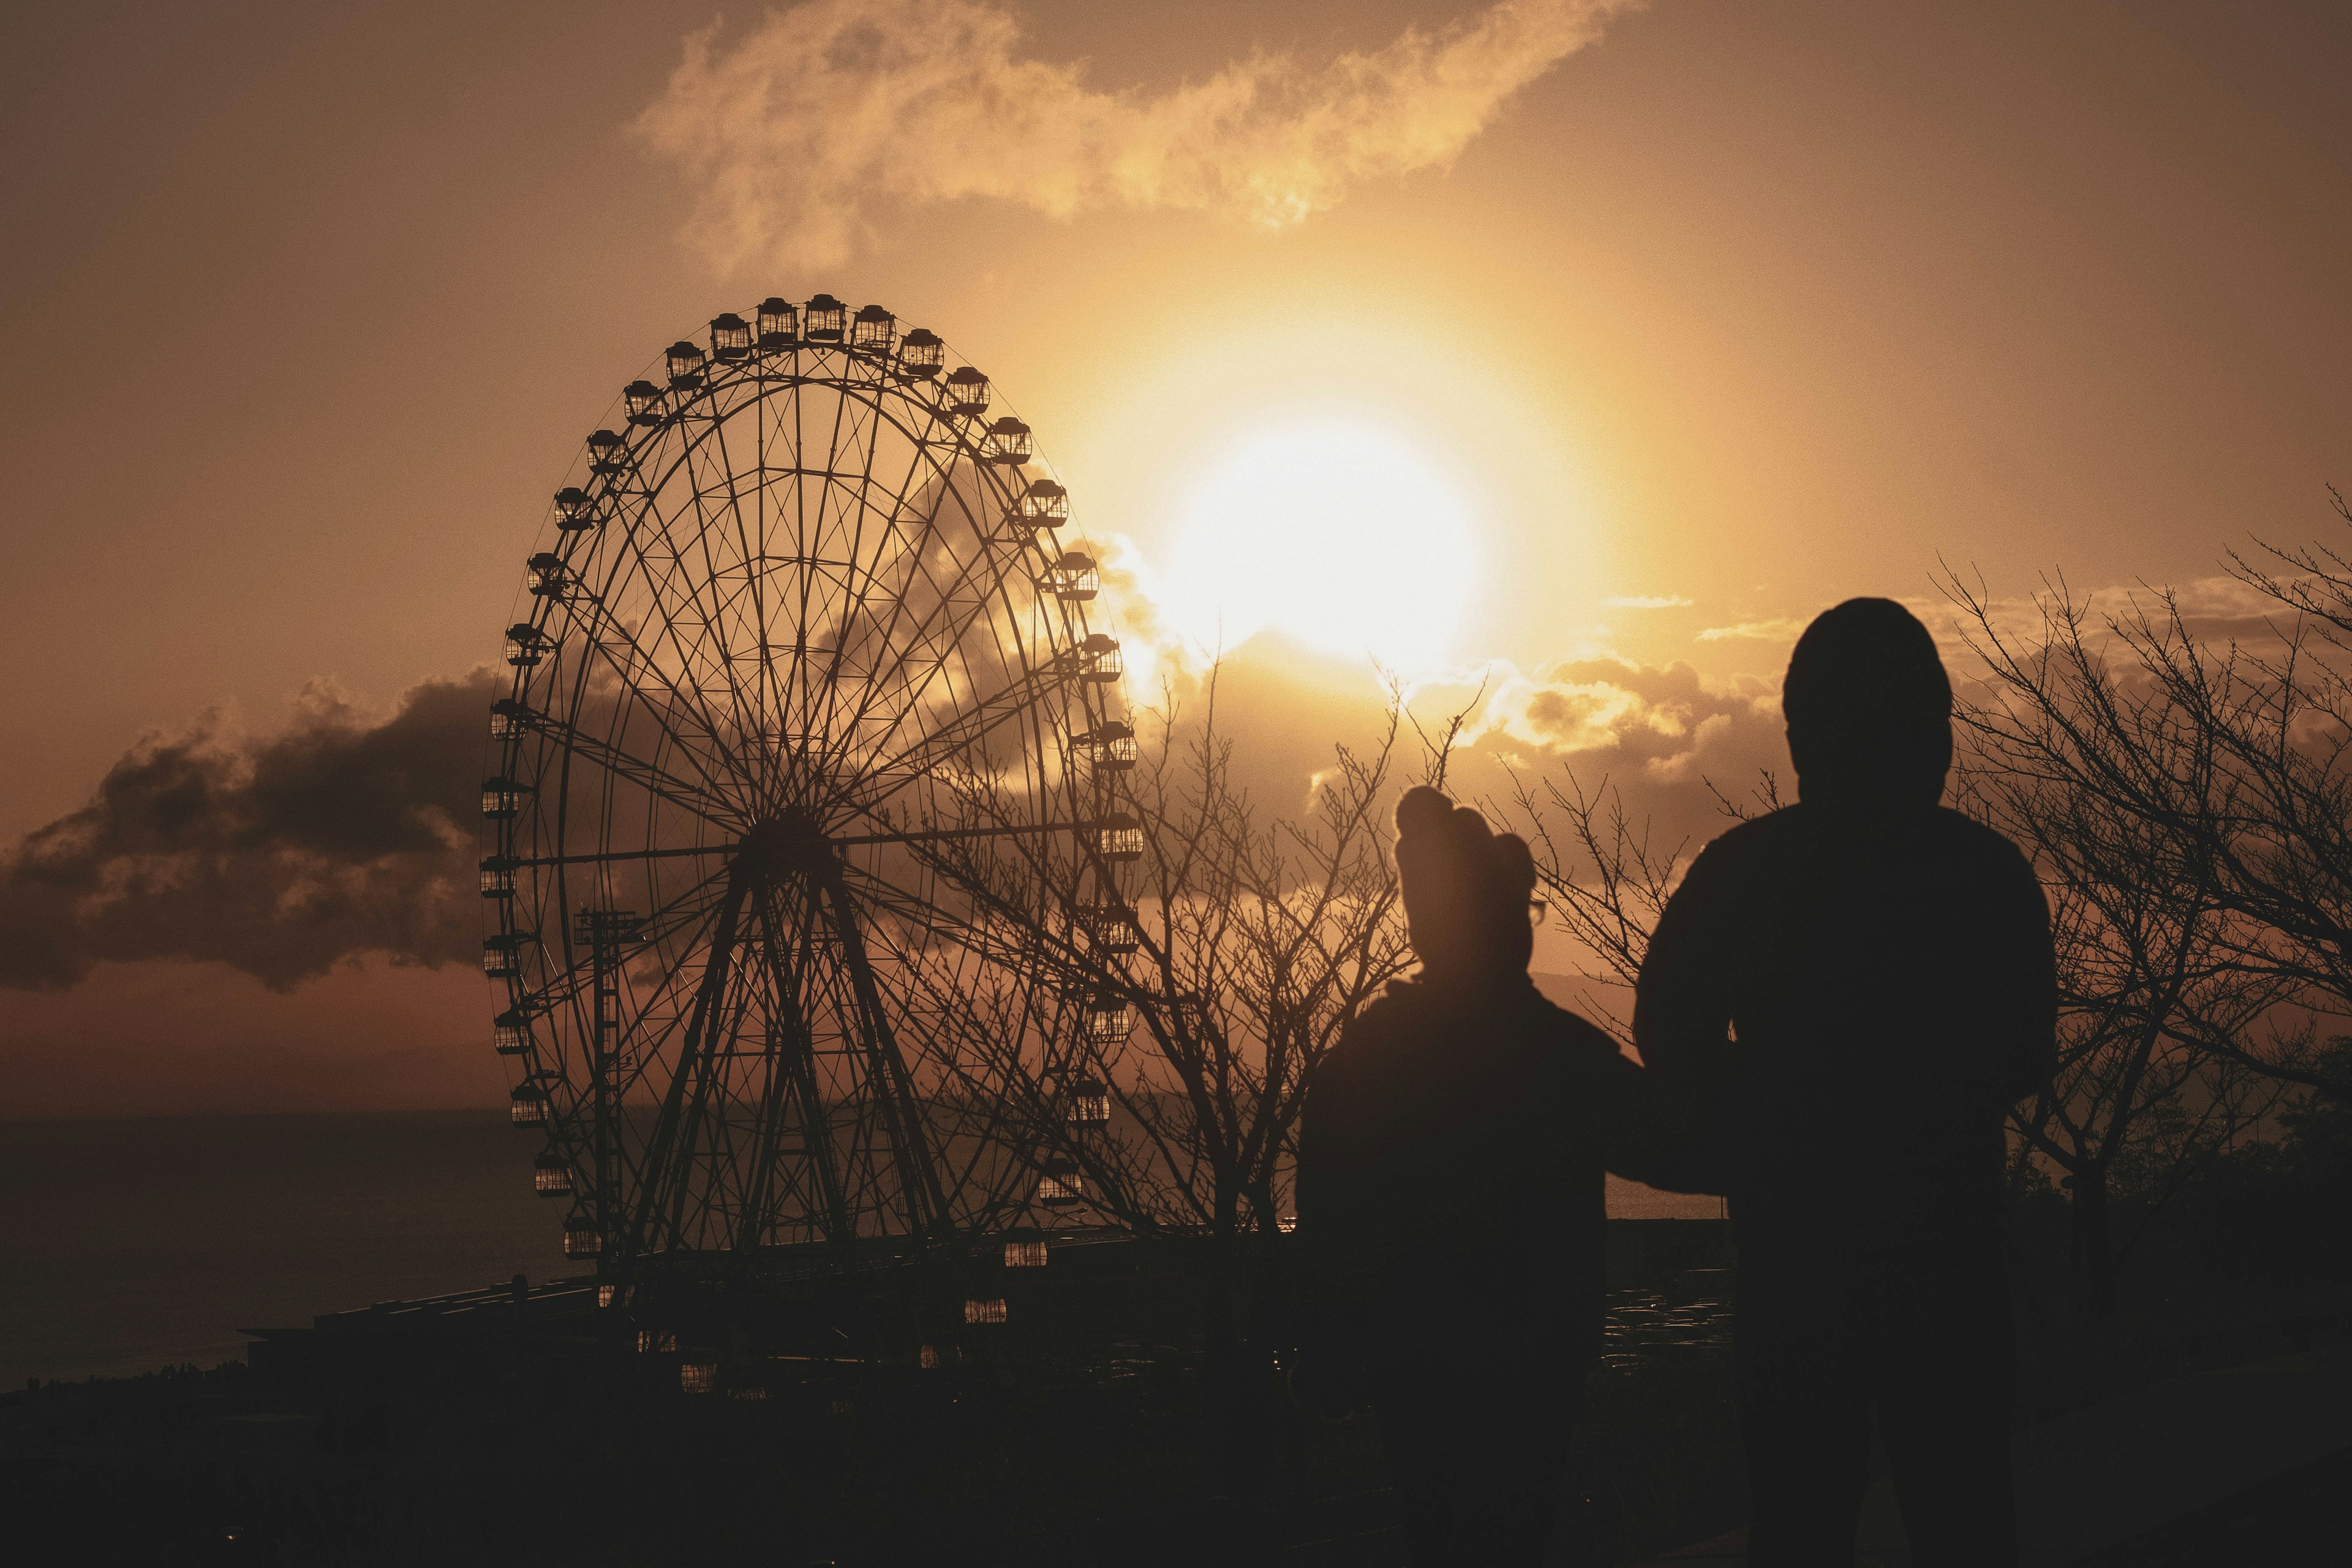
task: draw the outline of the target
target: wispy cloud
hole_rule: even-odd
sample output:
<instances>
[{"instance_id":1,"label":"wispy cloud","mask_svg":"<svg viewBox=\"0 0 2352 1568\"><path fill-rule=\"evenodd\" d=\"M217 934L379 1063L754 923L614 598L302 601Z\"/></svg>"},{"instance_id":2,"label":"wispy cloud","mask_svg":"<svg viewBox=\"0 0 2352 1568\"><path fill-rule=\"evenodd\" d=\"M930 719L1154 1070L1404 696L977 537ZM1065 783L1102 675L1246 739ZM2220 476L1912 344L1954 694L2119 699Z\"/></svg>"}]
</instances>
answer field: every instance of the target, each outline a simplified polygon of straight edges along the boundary
<instances>
[{"instance_id":1,"label":"wispy cloud","mask_svg":"<svg viewBox=\"0 0 2352 1568\"><path fill-rule=\"evenodd\" d=\"M700 189L688 237L723 269L760 261L820 266L842 260L871 233L878 212L976 196L1007 202L1060 217L1105 207L1198 209L1271 227L1292 224L1337 204L1355 183L1448 164L1517 91L1601 36L1609 21L1643 0L1507 0L1434 31L1411 26L1381 47L1317 63L1285 53L1251 52L1206 79L1153 94L1089 86L1084 63L1027 58L1018 18L996 0L807 0L726 41L714 27L688 37L683 61L635 128L651 146L685 167Z\"/></svg>"},{"instance_id":2,"label":"wispy cloud","mask_svg":"<svg viewBox=\"0 0 2352 1568\"><path fill-rule=\"evenodd\" d=\"M1690 606L1695 603L1691 598L1676 595L1627 595L1606 598L1603 602L1605 607L1639 610L1655 610Z\"/></svg>"},{"instance_id":3,"label":"wispy cloud","mask_svg":"<svg viewBox=\"0 0 2352 1568\"><path fill-rule=\"evenodd\" d=\"M1730 626L1704 628L1696 634L1696 641L1749 640L1793 643L1808 624L1807 618L1783 616L1743 622Z\"/></svg>"}]
</instances>

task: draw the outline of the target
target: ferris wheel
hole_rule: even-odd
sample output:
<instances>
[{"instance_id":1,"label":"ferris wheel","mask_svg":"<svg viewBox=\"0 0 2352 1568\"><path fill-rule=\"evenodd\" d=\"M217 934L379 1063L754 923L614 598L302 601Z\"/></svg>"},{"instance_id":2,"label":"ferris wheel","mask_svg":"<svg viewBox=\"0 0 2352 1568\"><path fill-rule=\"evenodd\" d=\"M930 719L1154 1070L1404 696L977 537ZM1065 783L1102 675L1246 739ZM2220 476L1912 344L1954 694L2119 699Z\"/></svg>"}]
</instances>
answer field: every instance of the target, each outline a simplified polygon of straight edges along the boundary
<instances>
[{"instance_id":1,"label":"ferris wheel","mask_svg":"<svg viewBox=\"0 0 2352 1568\"><path fill-rule=\"evenodd\" d=\"M713 319L707 345L679 341L594 433L528 568L529 613L505 635L512 687L494 706L482 879L496 1049L514 1063L513 1121L543 1131L537 1190L568 1203L564 1250L612 1275L654 1259L819 1244L866 1247L955 1237L1013 1220L1040 1194L1037 1134L974 1082L973 1059L999 1059L1005 1032L1031 1039L1080 1120L1101 1101L1085 1065L1106 1035L1104 1010L1068 992L1021 936L1051 921L1125 922L1118 868L1140 851L1140 829L1117 808L1119 773L1134 761L1117 640L1087 621L1100 571L1085 550L1066 547L1070 498L978 369L952 363L939 336L824 295Z\"/></svg>"}]
</instances>

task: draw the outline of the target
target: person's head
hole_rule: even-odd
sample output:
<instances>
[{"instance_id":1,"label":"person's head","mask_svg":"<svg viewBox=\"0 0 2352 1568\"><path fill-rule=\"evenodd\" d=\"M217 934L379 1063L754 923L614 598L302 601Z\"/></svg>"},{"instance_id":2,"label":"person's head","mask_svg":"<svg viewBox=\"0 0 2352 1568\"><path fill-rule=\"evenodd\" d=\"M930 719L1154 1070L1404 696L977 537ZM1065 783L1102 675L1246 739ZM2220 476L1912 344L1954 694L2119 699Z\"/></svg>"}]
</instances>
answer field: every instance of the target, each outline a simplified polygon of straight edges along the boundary
<instances>
[{"instance_id":1,"label":"person's head","mask_svg":"<svg viewBox=\"0 0 2352 1568\"><path fill-rule=\"evenodd\" d=\"M1783 704L1789 746L1803 799L1843 804L1931 805L1940 798L1952 757L1952 689L1930 632L1901 605L1884 598L1854 598L1819 615L1798 640L1784 679Z\"/></svg>"},{"instance_id":2,"label":"person's head","mask_svg":"<svg viewBox=\"0 0 2352 1568\"><path fill-rule=\"evenodd\" d=\"M1494 835L1476 810L1456 806L1440 791L1422 785L1406 792L1396 808L1396 856L1412 942L1426 976L1445 982L1505 977L1525 972L1532 952L1531 898L1537 879L1528 848L1515 834Z\"/></svg>"}]
</instances>

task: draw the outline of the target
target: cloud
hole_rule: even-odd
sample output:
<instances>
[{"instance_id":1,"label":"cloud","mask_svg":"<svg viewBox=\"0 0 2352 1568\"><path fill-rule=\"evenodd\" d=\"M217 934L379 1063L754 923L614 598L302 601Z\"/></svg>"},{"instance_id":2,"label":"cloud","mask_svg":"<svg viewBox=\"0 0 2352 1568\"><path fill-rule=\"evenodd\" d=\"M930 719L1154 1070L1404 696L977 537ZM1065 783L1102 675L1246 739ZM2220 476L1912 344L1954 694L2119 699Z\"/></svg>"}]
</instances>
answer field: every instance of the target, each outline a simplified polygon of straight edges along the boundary
<instances>
[{"instance_id":1,"label":"cloud","mask_svg":"<svg viewBox=\"0 0 2352 1568\"><path fill-rule=\"evenodd\" d=\"M1113 532L1103 538L1100 565L1102 606L1109 625L1116 626L1125 657L1126 689L1130 699L1149 703L1192 695L1223 649L1202 646L1179 629L1164 601L1157 573L1148 557L1127 534Z\"/></svg>"},{"instance_id":2,"label":"cloud","mask_svg":"<svg viewBox=\"0 0 2352 1568\"><path fill-rule=\"evenodd\" d=\"M870 235L878 212L980 196L1062 217L1103 208L1198 210L1265 226L1286 226L1338 204L1355 183L1448 165L1515 93L1601 36L1608 22L1643 0L1507 0L1433 31L1411 26L1381 47L1319 62L1255 51L1205 79L1155 94L1090 87L1083 62L1055 63L1025 57L1019 19L996 0L807 0L723 43L717 26L687 37L683 61L635 128L646 143L684 168L699 188L688 237L724 270L759 262L825 266L844 259Z\"/></svg>"},{"instance_id":3,"label":"cloud","mask_svg":"<svg viewBox=\"0 0 2352 1568\"><path fill-rule=\"evenodd\" d=\"M1604 606L1612 608L1646 610L1653 610L1692 606L1694 601L1687 597L1677 595L1630 595L1611 597L1603 600Z\"/></svg>"},{"instance_id":4,"label":"cloud","mask_svg":"<svg viewBox=\"0 0 2352 1568\"><path fill-rule=\"evenodd\" d=\"M1529 676L1503 665L1475 721L1465 729L1464 744L1492 749L1518 749L1620 772L1635 768L1659 783L1691 778L1713 757L1729 757L1725 746L1736 735L1777 741L1781 727L1777 691L1756 680L1728 685L1706 681L1689 665L1650 666L1622 658L1605 658L1556 662Z\"/></svg>"},{"instance_id":5,"label":"cloud","mask_svg":"<svg viewBox=\"0 0 2352 1568\"><path fill-rule=\"evenodd\" d=\"M2070 600L2085 613L2086 640L2096 648L2110 645L2109 621L2133 622L2143 616L2164 620L2167 595L2178 605L2184 628L2211 649L2231 647L2267 659L2283 654L2296 617L2286 605L2242 578L2218 574L2170 584L2125 584L2081 592L2062 577L2045 577L2032 592L1996 594L1980 577L1948 572L1938 586L1965 591L1981 604L2000 637L2022 647L2037 644L2045 631L2047 612ZM1982 640L1982 630L1953 592L1928 599L1906 597L1903 601L1933 631L1948 664L1966 658L1965 643ZM2310 582L2299 574L2282 574L2281 581L2291 587Z\"/></svg>"},{"instance_id":6,"label":"cloud","mask_svg":"<svg viewBox=\"0 0 2352 1568\"><path fill-rule=\"evenodd\" d=\"M427 681L405 693L387 718L371 719L325 682L305 689L289 729L265 740L230 734L218 713L205 715L181 735L147 737L110 769L87 806L27 835L0 863L0 985L40 990L70 986L100 962L174 959L219 962L283 990L363 952L425 966L469 961L478 953L480 910L474 873L474 830L492 677L487 670L459 680Z\"/></svg>"},{"instance_id":7,"label":"cloud","mask_svg":"<svg viewBox=\"0 0 2352 1568\"><path fill-rule=\"evenodd\" d=\"M1750 640L1792 643L1810 622L1805 617L1774 617L1767 619L1738 623L1734 626L1705 628L1696 634L1696 641Z\"/></svg>"},{"instance_id":8,"label":"cloud","mask_svg":"<svg viewBox=\"0 0 2352 1568\"><path fill-rule=\"evenodd\" d=\"M1686 664L1651 665L1611 655L1559 660L1528 673L1506 660L1488 665L1485 679L1421 685L1411 694L1410 708L1425 731L1441 731L1451 716L1468 709L1448 763L1449 788L1509 816L1508 802L1518 787L1540 787L1545 780L1614 789L1634 821L1651 820L1668 841L1704 842L1727 826L1718 795L1745 799L1767 771L1790 784L1777 679L1748 675L1728 681L1706 679Z\"/></svg>"}]
</instances>

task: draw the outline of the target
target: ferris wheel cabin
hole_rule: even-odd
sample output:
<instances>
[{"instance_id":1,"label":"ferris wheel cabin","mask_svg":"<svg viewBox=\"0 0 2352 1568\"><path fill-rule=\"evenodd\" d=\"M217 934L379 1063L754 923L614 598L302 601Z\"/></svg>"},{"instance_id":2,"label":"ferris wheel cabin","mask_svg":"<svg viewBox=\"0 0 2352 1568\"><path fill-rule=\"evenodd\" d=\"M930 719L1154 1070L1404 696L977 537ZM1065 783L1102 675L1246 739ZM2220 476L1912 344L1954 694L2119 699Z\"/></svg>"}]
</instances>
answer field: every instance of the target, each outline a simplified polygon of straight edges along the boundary
<instances>
[{"instance_id":1,"label":"ferris wheel cabin","mask_svg":"<svg viewBox=\"0 0 2352 1568\"><path fill-rule=\"evenodd\" d=\"M753 329L742 317L729 311L714 318L709 324L712 356L722 363L739 363L750 356L753 342Z\"/></svg>"},{"instance_id":2,"label":"ferris wheel cabin","mask_svg":"<svg viewBox=\"0 0 2352 1568\"><path fill-rule=\"evenodd\" d=\"M822 343L837 343L842 341L845 328L846 308L840 300L827 293L820 293L808 300L803 315L803 336L809 342Z\"/></svg>"},{"instance_id":3,"label":"ferris wheel cabin","mask_svg":"<svg viewBox=\"0 0 2352 1568\"><path fill-rule=\"evenodd\" d=\"M988 377L973 366L964 365L950 373L945 379L945 399L950 410L958 415L975 416L985 411L991 400L991 384Z\"/></svg>"},{"instance_id":4,"label":"ferris wheel cabin","mask_svg":"<svg viewBox=\"0 0 2352 1568\"><path fill-rule=\"evenodd\" d=\"M927 328L917 328L907 333L900 342L898 358L898 375L907 382L929 381L939 376L944 363L944 342Z\"/></svg>"},{"instance_id":5,"label":"ferris wheel cabin","mask_svg":"<svg viewBox=\"0 0 2352 1568\"><path fill-rule=\"evenodd\" d=\"M771 352L792 346L798 337L798 311L795 306L779 297L770 297L761 302L756 311L757 341L760 349Z\"/></svg>"},{"instance_id":6,"label":"ferris wheel cabin","mask_svg":"<svg viewBox=\"0 0 2352 1568\"><path fill-rule=\"evenodd\" d=\"M1098 1129L1108 1126L1110 1113L1108 1090L1101 1081L1092 1079L1079 1079L1070 1085L1066 1120L1070 1125L1082 1131Z\"/></svg>"},{"instance_id":7,"label":"ferris wheel cabin","mask_svg":"<svg viewBox=\"0 0 2352 1568\"><path fill-rule=\"evenodd\" d=\"M852 348L872 353L887 354L895 334L896 323L893 313L877 304L868 304L856 311L851 324L850 340Z\"/></svg>"},{"instance_id":8,"label":"ferris wheel cabin","mask_svg":"<svg viewBox=\"0 0 2352 1568\"><path fill-rule=\"evenodd\" d=\"M1031 482L1016 503L1016 515L1021 524L1033 528L1058 529L1068 522L1070 515L1068 493L1065 486L1051 479L1041 479Z\"/></svg>"}]
</instances>

